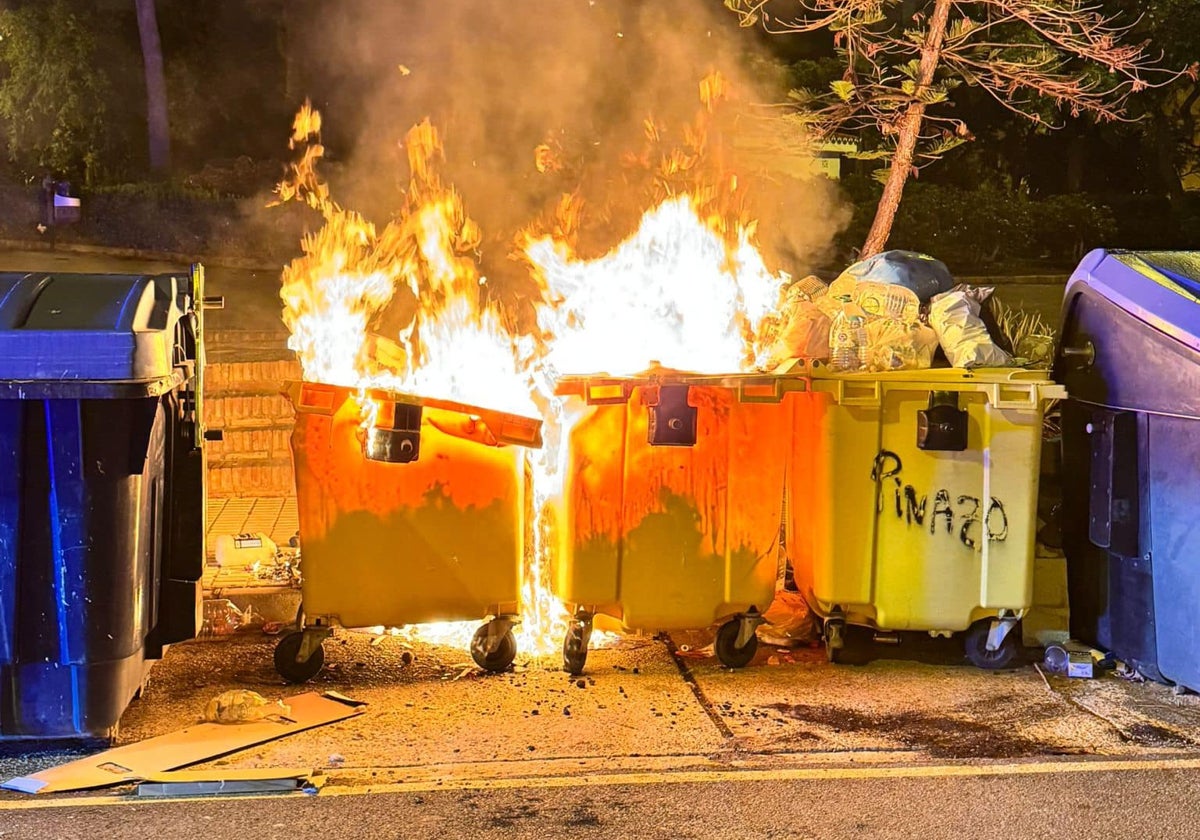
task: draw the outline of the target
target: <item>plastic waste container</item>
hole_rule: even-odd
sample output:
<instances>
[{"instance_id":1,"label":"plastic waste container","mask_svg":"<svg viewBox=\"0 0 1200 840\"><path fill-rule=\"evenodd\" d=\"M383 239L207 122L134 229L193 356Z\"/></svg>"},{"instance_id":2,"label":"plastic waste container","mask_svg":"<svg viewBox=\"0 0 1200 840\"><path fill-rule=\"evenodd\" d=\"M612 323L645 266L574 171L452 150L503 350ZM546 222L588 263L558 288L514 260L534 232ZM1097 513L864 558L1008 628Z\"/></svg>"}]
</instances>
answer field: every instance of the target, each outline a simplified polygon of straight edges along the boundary
<instances>
[{"instance_id":1,"label":"plastic waste container","mask_svg":"<svg viewBox=\"0 0 1200 840\"><path fill-rule=\"evenodd\" d=\"M288 680L301 683L318 673L325 660L321 644L334 627L391 626L494 617L477 631L470 652L478 665L499 672L512 663L517 650L511 627L517 618L525 537L525 448L541 446L541 421L448 401L377 390L366 391L312 382L293 382L286 387L297 416L292 442L300 536L302 605L300 629L283 637L274 652L277 671Z\"/></svg>"},{"instance_id":2,"label":"plastic waste container","mask_svg":"<svg viewBox=\"0 0 1200 840\"><path fill-rule=\"evenodd\" d=\"M1200 533L1196 528L1195 502L1200 496L1200 252L1096 251L1086 255L1070 278L1065 294L1056 376L1072 395L1063 408L1063 539L1067 558L1071 632L1076 638L1112 654L1149 677L1200 690L1200 622L1196 618L1200 595Z\"/></svg>"},{"instance_id":3,"label":"plastic waste container","mask_svg":"<svg viewBox=\"0 0 1200 840\"><path fill-rule=\"evenodd\" d=\"M1044 403L1064 394L1043 372L1007 369L986 370L930 369L869 374L817 373L793 380L794 431L788 470L786 542L797 586L824 623L826 650L831 662L841 658L846 623L887 631L915 630L948 635L965 630L966 656L980 668L1005 668L1018 652L1019 634L1011 632L1031 604L1037 497Z\"/></svg>"},{"instance_id":4,"label":"plastic waste container","mask_svg":"<svg viewBox=\"0 0 1200 840\"><path fill-rule=\"evenodd\" d=\"M575 675L583 671L593 625L622 632L703 629L722 621L715 640L715 654L728 667L742 667L753 658L757 643L754 631L774 597L778 572L786 441L791 431L778 379L754 375L700 376L658 369L637 377L565 377L557 384L569 422L566 432L564 485L556 504L557 547L551 569L553 593L566 604L572 616L563 646L564 668Z\"/></svg>"},{"instance_id":5,"label":"plastic waste container","mask_svg":"<svg viewBox=\"0 0 1200 840\"><path fill-rule=\"evenodd\" d=\"M189 272L153 276L15 273L0 274L0 735L23 737L108 736L166 644L194 637L200 625L200 580L204 554L204 436L201 420L203 270L197 265Z\"/></svg>"}]
</instances>

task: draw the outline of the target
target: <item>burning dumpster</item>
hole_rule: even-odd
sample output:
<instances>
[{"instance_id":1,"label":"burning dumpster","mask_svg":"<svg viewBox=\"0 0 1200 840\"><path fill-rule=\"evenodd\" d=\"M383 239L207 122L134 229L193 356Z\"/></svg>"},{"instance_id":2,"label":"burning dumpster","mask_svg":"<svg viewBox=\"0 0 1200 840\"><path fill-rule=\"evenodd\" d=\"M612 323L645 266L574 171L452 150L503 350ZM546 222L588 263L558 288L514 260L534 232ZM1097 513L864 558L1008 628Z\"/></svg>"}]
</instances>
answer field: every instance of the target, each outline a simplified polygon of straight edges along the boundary
<instances>
[{"instance_id":1,"label":"burning dumpster","mask_svg":"<svg viewBox=\"0 0 1200 840\"><path fill-rule=\"evenodd\" d=\"M193 637L199 628L205 518L203 431L201 417L203 270L197 265L189 272L158 275L0 274L0 735L27 737L108 736L167 644Z\"/></svg>"},{"instance_id":2,"label":"burning dumpster","mask_svg":"<svg viewBox=\"0 0 1200 840\"><path fill-rule=\"evenodd\" d=\"M980 668L1002 668L1014 661L1020 637L1012 632L1031 602L1039 463L1045 402L1066 394L1040 371L1005 369L987 370L929 369L878 374L816 374L798 381L787 401L794 405L795 430L788 470L788 514L785 538L799 588L824 622L827 653L832 662L840 657L847 622L884 631L916 630L944 634L965 631L966 656Z\"/></svg>"},{"instance_id":3,"label":"burning dumpster","mask_svg":"<svg viewBox=\"0 0 1200 840\"><path fill-rule=\"evenodd\" d=\"M553 593L565 603L572 617L563 644L564 668L575 675L583 671L593 625L627 632L706 628L721 621L714 648L719 660L729 667L743 667L753 658L757 645L755 630L774 595L777 582L786 444L790 436L790 417L777 380L759 375L701 376L658 369L639 377L568 377L559 381L558 393L566 398L565 411L573 414L565 435L566 464L562 495L557 499L558 544L551 571Z\"/></svg>"},{"instance_id":4,"label":"burning dumpster","mask_svg":"<svg viewBox=\"0 0 1200 840\"><path fill-rule=\"evenodd\" d=\"M313 677L323 665L322 642L335 627L390 626L491 617L477 632L470 648L477 665L494 672L506 669L517 654L512 627L518 616L525 530L525 447L541 446L541 421L453 402L379 390L363 390L310 382L289 383L287 393L297 414L292 440L302 555L302 607L298 630L283 637L275 651L275 667L284 678L298 683Z\"/></svg>"}]
</instances>

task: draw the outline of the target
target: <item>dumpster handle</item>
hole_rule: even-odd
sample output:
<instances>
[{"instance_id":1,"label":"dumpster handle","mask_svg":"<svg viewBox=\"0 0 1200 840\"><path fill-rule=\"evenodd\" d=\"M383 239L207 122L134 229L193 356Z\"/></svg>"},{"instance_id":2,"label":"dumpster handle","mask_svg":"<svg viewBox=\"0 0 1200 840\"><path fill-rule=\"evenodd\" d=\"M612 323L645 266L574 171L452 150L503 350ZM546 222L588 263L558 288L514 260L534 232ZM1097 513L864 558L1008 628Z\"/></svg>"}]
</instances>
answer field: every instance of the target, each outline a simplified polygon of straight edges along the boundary
<instances>
[{"instance_id":1,"label":"dumpster handle","mask_svg":"<svg viewBox=\"0 0 1200 840\"><path fill-rule=\"evenodd\" d=\"M333 415L338 401L336 387L323 384L300 381L287 382L282 394L289 398L297 414L310 414Z\"/></svg>"},{"instance_id":2,"label":"dumpster handle","mask_svg":"<svg viewBox=\"0 0 1200 840\"><path fill-rule=\"evenodd\" d=\"M1047 401L1066 398L1066 388L1055 384L1049 384L1042 386L1034 385L1030 387L1016 388L1007 387L1001 383L992 383L987 386L987 397L993 407L999 409L1022 410L1034 410Z\"/></svg>"},{"instance_id":3,"label":"dumpster handle","mask_svg":"<svg viewBox=\"0 0 1200 840\"><path fill-rule=\"evenodd\" d=\"M777 404L782 400L787 390L784 386L784 381L778 377L772 377L759 380L747 381L738 381L737 394L739 402L746 403L754 403Z\"/></svg>"},{"instance_id":4,"label":"dumpster handle","mask_svg":"<svg viewBox=\"0 0 1200 840\"><path fill-rule=\"evenodd\" d=\"M627 402L632 391L632 387L628 383L616 382L592 383L585 383L584 390L585 401L589 405L601 405L618 404Z\"/></svg>"},{"instance_id":5,"label":"dumpster handle","mask_svg":"<svg viewBox=\"0 0 1200 840\"><path fill-rule=\"evenodd\" d=\"M880 379L875 378L867 381L858 381L851 379L840 379L836 381L835 394L838 403L843 405L876 407L880 405L882 400L882 383Z\"/></svg>"}]
</instances>

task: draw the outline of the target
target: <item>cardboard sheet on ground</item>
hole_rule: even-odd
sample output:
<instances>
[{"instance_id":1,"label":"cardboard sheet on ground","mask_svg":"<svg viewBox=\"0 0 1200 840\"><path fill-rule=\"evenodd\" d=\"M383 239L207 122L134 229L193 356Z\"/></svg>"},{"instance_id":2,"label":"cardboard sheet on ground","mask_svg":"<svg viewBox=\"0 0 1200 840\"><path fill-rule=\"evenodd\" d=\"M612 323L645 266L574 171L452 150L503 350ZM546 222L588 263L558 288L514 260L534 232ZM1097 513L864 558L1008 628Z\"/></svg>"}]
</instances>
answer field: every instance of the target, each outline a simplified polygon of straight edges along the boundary
<instances>
[{"instance_id":1,"label":"cardboard sheet on ground","mask_svg":"<svg viewBox=\"0 0 1200 840\"><path fill-rule=\"evenodd\" d=\"M287 716L240 724L199 723L171 733L109 750L28 776L16 778L0 784L0 788L34 794L83 790L146 780L166 771L184 767L319 726L339 721L361 713L365 704L332 692L321 694L312 692L285 699L291 710Z\"/></svg>"}]
</instances>

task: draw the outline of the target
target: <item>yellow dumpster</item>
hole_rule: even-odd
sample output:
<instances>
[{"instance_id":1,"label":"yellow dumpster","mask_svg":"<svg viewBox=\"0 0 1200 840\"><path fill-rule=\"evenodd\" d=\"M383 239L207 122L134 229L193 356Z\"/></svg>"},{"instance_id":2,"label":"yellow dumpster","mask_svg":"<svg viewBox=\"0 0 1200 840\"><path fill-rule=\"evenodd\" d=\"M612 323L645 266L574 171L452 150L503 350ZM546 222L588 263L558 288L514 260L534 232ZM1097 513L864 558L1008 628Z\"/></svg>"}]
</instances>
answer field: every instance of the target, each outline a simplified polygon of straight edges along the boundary
<instances>
[{"instance_id":1,"label":"yellow dumpster","mask_svg":"<svg viewBox=\"0 0 1200 840\"><path fill-rule=\"evenodd\" d=\"M284 678L300 683L316 675L323 663L322 641L336 626L389 626L492 617L476 634L471 653L479 666L496 671L506 669L517 653L511 627L518 613L525 528L525 467L522 447L540 447L541 421L451 402L377 390L367 391L310 382L293 382L286 392L297 414L292 442L302 558L302 614L298 630L282 638L275 651L275 667Z\"/></svg>"},{"instance_id":2,"label":"yellow dumpster","mask_svg":"<svg viewBox=\"0 0 1200 840\"><path fill-rule=\"evenodd\" d=\"M846 622L888 631L915 630L944 634L965 631L966 656L980 668L1002 668L1013 662L1020 636L1012 631L1031 603L1043 413L1046 402L1066 394L1041 371L934 369L873 374L818 374L793 380L787 401L793 405L795 426L788 471L788 512L785 538L798 586L825 622L826 650L832 662L840 656Z\"/></svg>"},{"instance_id":3,"label":"yellow dumpster","mask_svg":"<svg viewBox=\"0 0 1200 840\"><path fill-rule=\"evenodd\" d=\"M755 629L774 596L778 569L786 445L791 425L779 380L761 376L699 376L658 369L642 377L568 377L558 381L567 417L564 486L556 502L557 548L551 567L553 592L567 605L572 617L563 647L565 670L582 673L593 625L624 632L706 628L721 621L714 649L722 664L740 668L752 659L756 649Z\"/></svg>"}]
</instances>

